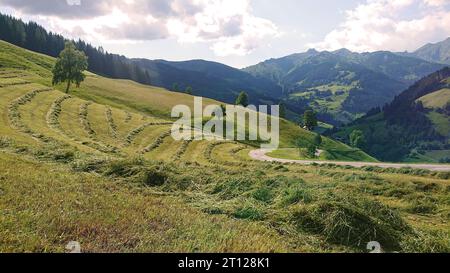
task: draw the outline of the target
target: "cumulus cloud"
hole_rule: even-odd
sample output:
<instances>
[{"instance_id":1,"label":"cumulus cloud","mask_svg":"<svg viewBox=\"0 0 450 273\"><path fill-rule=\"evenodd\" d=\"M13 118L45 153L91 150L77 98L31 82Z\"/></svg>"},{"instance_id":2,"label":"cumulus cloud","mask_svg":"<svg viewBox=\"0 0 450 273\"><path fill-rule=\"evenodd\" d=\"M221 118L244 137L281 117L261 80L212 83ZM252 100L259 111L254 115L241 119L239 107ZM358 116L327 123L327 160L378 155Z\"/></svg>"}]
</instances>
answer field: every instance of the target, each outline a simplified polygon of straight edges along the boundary
<instances>
[{"instance_id":1,"label":"cumulus cloud","mask_svg":"<svg viewBox=\"0 0 450 273\"><path fill-rule=\"evenodd\" d=\"M253 15L250 6L250 0L99 0L93 1L89 0L0 0L0 5L12 8L19 13L32 18L36 16L41 22L45 21L53 30L68 35L84 34L81 38L90 40L97 39L135 41L145 41L168 38L176 38L180 43L207 42L212 44L211 48L219 56L236 55L246 55L259 46L265 38L277 35L277 27L270 21Z\"/></svg>"},{"instance_id":2,"label":"cumulus cloud","mask_svg":"<svg viewBox=\"0 0 450 273\"><path fill-rule=\"evenodd\" d=\"M367 0L367 2L359 5L354 9L346 11L346 20L334 30L329 33L322 42L310 44L309 46L324 50L336 50L344 47L357 52L383 50L402 51L407 50L411 51L430 41L437 41L442 40L450 36L450 0Z\"/></svg>"}]
</instances>

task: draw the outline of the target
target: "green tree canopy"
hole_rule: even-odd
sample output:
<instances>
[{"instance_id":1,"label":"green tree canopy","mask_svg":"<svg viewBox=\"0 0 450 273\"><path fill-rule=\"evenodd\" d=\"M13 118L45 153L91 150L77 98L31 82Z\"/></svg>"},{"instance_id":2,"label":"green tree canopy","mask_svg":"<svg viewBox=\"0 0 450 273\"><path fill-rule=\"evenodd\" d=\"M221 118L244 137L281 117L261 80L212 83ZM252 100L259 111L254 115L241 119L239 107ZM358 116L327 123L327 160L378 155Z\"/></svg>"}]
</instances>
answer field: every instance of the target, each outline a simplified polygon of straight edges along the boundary
<instances>
[{"instance_id":1,"label":"green tree canopy","mask_svg":"<svg viewBox=\"0 0 450 273\"><path fill-rule=\"evenodd\" d=\"M314 145L308 145L307 148L306 153L309 158L314 158L316 157L317 147Z\"/></svg>"},{"instance_id":2,"label":"green tree canopy","mask_svg":"<svg viewBox=\"0 0 450 273\"><path fill-rule=\"evenodd\" d=\"M240 105L244 107L247 107L249 104L248 94L245 92L241 92L237 98L235 103L236 105Z\"/></svg>"},{"instance_id":3,"label":"green tree canopy","mask_svg":"<svg viewBox=\"0 0 450 273\"><path fill-rule=\"evenodd\" d=\"M88 59L86 55L82 52L77 50L75 46L72 42L66 42L64 50L60 54L53 69L53 79L52 83L55 85L60 83L67 82L66 94L68 93L72 83L75 83L78 88L81 83L85 78L84 72L88 67Z\"/></svg>"},{"instance_id":4,"label":"green tree canopy","mask_svg":"<svg viewBox=\"0 0 450 273\"><path fill-rule=\"evenodd\" d=\"M366 141L364 133L360 130L354 130L350 135L350 145L354 147L362 149L365 147L366 143Z\"/></svg>"},{"instance_id":5,"label":"green tree canopy","mask_svg":"<svg viewBox=\"0 0 450 273\"><path fill-rule=\"evenodd\" d=\"M323 141L322 137L321 135L317 133L314 138L314 144L318 147L320 147L322 145Z\"/></svg>"},{"instance_id":6,"label":"green tree canopy","mask_svg":"<svg viewBox=\"0 0 450 273\"><path fill-rule=\"evenodd\" d=\"M318 124L317 118L315 112L311 110L306 110L304 114L304 123L305 127L309 130L313 130Z\"/></svg>"},{"instance_id":7,"label":"green tree canopy","mask_svg":"<svg viewBox=\"0 0 450 273\"><path fill-rule=\"evenodd\" d=\"M172 91L177 92L179 92L180 89L178 83L173 83L172 86Z\"/></svg>"}]
</instances>

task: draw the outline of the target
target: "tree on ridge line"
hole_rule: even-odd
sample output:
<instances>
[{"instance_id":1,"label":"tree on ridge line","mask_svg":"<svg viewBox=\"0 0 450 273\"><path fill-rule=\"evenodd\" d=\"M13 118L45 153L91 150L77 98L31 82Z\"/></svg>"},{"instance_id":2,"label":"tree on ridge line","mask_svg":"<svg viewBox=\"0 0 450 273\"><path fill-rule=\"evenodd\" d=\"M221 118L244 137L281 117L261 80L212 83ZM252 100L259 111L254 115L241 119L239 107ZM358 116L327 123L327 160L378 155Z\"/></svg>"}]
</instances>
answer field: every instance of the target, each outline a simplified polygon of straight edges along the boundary
<instances>
[{"instance_id":1,"label":"tree on ridge line","mask_svg":"<svg viewBox=\"0 0 450 273\"><path fill-rule=\"evenodd\" d=\"M78 88L85 78L83 71L87 70L88 66L88 59L84 52L77 50L75 46L72 42L66 42L64 50L60 54L58 58L52 71L53 77L52 84L55 85L62 83L67 82L66 93L69 93L70 88L72 83L75 83Z\"/></svg>"}]
</instances>

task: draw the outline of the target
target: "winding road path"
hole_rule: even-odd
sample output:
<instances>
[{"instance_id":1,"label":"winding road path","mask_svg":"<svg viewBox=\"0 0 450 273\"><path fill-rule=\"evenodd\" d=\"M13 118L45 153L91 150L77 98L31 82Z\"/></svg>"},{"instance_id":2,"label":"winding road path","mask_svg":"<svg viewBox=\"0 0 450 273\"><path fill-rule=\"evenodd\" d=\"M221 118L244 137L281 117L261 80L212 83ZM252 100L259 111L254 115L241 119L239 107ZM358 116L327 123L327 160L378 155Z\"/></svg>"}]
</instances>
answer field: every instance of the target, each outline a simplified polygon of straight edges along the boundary
<instances>
[{"instance_id":1,"label":"winding road path","mask_svg":"<svg viewBox=\"0 0 450 273\"><path fill-rule=\"evenodd\" d=\"M259 149L257 150L252 150L249 154L250 157L256 160L269 162L292 163L307 165L312 164L317 164L321 165L326 164L332 164L342 166L350 166L359 168L367 166L372 166L384 168L396 168L398 169L403 168L424 169L434 171L450 171L450 165L428 164L410 164L390 163L386 163L354 162L332 161L301 160L292 160L286 159L272 158L266 154L274 151L269 149Z\"/></svg>"}]
</instances>

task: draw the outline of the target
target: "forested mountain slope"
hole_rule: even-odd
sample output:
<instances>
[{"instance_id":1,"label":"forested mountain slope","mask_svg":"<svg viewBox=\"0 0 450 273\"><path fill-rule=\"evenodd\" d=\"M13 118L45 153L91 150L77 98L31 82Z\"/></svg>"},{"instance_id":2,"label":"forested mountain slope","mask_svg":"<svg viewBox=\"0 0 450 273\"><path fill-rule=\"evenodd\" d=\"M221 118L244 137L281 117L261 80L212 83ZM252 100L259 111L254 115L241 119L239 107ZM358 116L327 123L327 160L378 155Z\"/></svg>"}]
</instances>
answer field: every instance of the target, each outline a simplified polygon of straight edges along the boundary
<instances>
[{"instance_id":1,"label":"forested mountain slope","mask_svg":"<svg viewBox=\"0 0 450 273\"><path fill-rule=\"evenodd\" d=\"M444 65L432 63L412 57L402 56L389 52L355 53L345 49L332 52L319 52L315 50L310 50L304 53L295 54L278 59L272 59L251 67L245 68L244 70L258 77L270 80L282 87L286 100L303 108L310 107L319 113L320 118L325 121L337 125L349 122L364 114L372 108L391 102L393 98L410 85L424 76L441 69Z\"/></svg>"},{"instance_id":2,"label":"forested mountain slope","mask_svg":"<svg viewBox=\"0 0 450 273\"><path fill-rule=\"evenodd\" d=\"M448 92L450 85L450 68L445 68L424 78L396 97L394 101L382 109L374 109L368 115L333 133L336 138L348 141L351 133L357 129L364 133L365 143L360 147L370 154L381 160L398 161L406 160L413 161L447 161L450 157L450 97Z\"/></svg>"}]
</instances>

